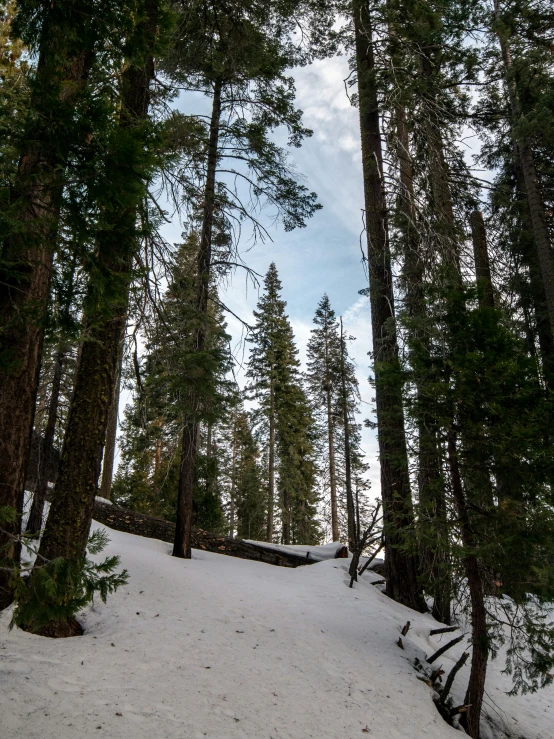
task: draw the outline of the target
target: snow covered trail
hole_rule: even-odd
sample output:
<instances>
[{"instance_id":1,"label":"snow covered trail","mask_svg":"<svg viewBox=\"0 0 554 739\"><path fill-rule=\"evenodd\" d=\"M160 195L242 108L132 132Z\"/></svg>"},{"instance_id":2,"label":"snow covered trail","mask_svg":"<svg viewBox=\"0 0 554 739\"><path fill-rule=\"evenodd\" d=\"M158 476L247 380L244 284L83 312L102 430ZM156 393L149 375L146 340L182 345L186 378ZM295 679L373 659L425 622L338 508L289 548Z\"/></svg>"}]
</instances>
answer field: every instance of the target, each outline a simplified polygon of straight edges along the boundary
<instances>
[{"instance_id":1,"label":"snow covered trail","mask_svg":"<svg viewBox=\"0 0 554 739\"><path fill-rule=\"evenodd\" d=\"M105 737L114 739L351 739L366 736L382 739L444 739L461 735L443 722L433 705L429 688L418 679L408 659L418 648L425 648L429 630L437 624L430 616L417 614L389 600L375 588L365 582L353 590L347 589L347 560L329 560L305 568L287 569L195 550L192 562L173 559L168 544L109 530L112 541L107 552L120 554L131 581L104 604L99 602L81 618L86 634L75 639L51 640L7 628L11 614L5 611L0 618L0 734L7 739L83 739ZM395 646L402 626L410 618L415 638L406 652ZM529 734L522 724L514 736L530 739L552 739L554 732Z\"/></svg>"}]
</instances>

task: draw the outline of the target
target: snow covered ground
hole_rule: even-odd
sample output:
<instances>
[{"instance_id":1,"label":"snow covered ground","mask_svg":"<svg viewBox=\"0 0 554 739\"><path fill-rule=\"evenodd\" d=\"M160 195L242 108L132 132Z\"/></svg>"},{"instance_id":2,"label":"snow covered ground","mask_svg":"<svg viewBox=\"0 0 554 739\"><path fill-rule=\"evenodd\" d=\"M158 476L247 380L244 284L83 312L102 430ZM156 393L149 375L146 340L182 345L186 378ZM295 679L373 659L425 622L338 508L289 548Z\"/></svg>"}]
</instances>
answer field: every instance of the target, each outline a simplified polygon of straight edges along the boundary
<instances>
[{"instance_id":1,"label":"snow covered ground","mask_svg":"<svg viewBox=\"0 0 554 739\"><path fill-rule=\"evenodd\" d=\"M110 530L112 541L107 552L119 554L131 577L129 583L103 605L101 601L80 618L86 630L83 637L54 641L8 628L10 611L0 616L0 735L9 739L203 739L355 739L367 736L382 739L445 739L461 735L442 721L432 702L430 689L418 678L408 658L429 655L446 636L428 638L435 621L391 601L369 582L379 577L369 571L355 589L347 589L347 560L330 559L308 567L286 569L196 550L192 562L173 559L168 544ZM487 708L506 735L515 739L552 739L554 735L554 687L524 698L507 698L508 679L498 675L502 665L492 665L487 691ZM413 623L401 649L396 645L400 630L408 619ZM457 698L462 701L466 671L456 681ZM447 671L461 651L459 647L452 657L439 660ZM492 736L487 723L483 736Z\"/></svg>"},{"instance_id":2,"label":"snow covered ground","mask_svg":"<svg viewBox=\"0 0 554 739\"><path fill-rule=\"evenodd\" d=\"M344 544L337 542L332 542L318 546L290 545L275 544L253 540L244 540L249 543L267 548L290 553L305 557L310 556L307 558L317 561L321 561L335 558L338 551L345 548Z\"/></svg>"}]
</instances>

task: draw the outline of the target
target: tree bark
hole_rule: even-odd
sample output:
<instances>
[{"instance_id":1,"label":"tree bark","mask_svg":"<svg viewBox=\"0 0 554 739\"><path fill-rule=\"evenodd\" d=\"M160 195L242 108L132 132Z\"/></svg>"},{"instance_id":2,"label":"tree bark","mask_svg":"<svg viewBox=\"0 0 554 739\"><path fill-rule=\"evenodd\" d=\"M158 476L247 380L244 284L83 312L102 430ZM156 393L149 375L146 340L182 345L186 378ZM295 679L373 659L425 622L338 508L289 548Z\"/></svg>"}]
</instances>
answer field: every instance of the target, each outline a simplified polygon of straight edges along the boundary
<instances>
[{"instance_id":1,"label":"tree bark","mask_svg":"<svg viewBox=\"0 0 554 739\"><path fill-rule=\"evenodd\" d=\"M204 352L206 340L206 321L208 309L211 269L212 235L216 202L215 201L216 171L218 156L218 145L222 104L221 96L223 83L218 77L214 82L211 119L207 155L206 181L204 191L203 217L199 251L197 257L197 288L195 302L196 320L199 324L194 332L193 341L193 351L199 353ZM200 411L198 399L192 389L188 396L189 408L183 427L181 450L181 460L177 512L176 538L174 543L173 556L191 558L191 532L193 509L193 494L199 435Z\"/></svg>"},{"instance_id":2,"label":"tree bark","mask_svg":"<svg viewBox=\"0 0 554 739\"><path fill-rule=\"evenodd\" d=\"M479 296L479 302L480 308L495 308L495 303L490 268L490 263L488 251L486 232L482 211L476 210L471 213L470 219L476 276L477 281L481 283L482 291Z\"/></svg>"},{"instance_id":3,"label":"tree bark","mask_svg":"<svg viewBox=\"0 0 554 739\"><path fill-rule=\"evenodd\" d=\"M59 472L48 518L40 548L40 554L47 559L63 556L73 560L83 555L88 537L98 480L97 460L99 448L105 435L110 391L113 387L121 327L121 323L117 317L90 331L88 339L84 344L65 435Z\"/></svg>"},{"instance_id":4,"label":"tree bark","mask_svg":"<svg viewBox=\"0 0 554 739\"><path fill-rule=\"evenodd\" d=\"M400 549L406 538L414 535L414 520L409 478L404 422L403 403L394 310L394 300L386 207L382 181L383 166L378 103L373 54L371 21L367 3L363 0L354 0L353 6L358 82L359 105L369 270L376 400L381 473L381 484L386 535L387 591L396 600L417 610L424 610L424 605L417 581L416 557Z\"/></svg>"},{"instance_id":5,"label":"tree bark","mask_svg":"<svg viewBox=\"0 0 554 739\"><path fill-rule=\"evenodd\" d=\"M504 68L504 75L512 116L512 127L513 137L516 143L527 196L530 216L548 311L551 332L554 336L554 252L552 248L547 219L534 160L533 150L529 137L523 133L519 127L519 123L523 117L515 80L509 38L502 25L500 8L498 0L494 0L494 6L496 18L496 26L495 31L499 41Z\"/></svg>"},{"instance_id":6,"label":"tree bark","mask_svg":"<svg viewBox=\"0 0 554 739\"><path fill-rule=\"evenodd\" d=\"M172 556L190 559L192 546L192 521L195 475L195 461L198 450L199 424L193 422L184 424L182 435L180 469L175 536Z\"/></svg>"},{"instance_id":7,"label":"tree bark","mask_svg":"<svg viewBox=\"0 0 554 739\"><path fill-rule=\"evenodd\" d=\"M44 435L41 439L39 449L39 460L37 474L37 480L31 508L27 525L27 532L32 535L38 534L42 527L44 504L48 487L48 478L45 467L52 454L57 420L63 363L65 356L65 349L61 347L57 350L55 362L49 406L47 423Z\"/></svg>"},{"instance_id":8,"label":"tree bark","mask_svg":"<svg viewBox=\"0 0 554 739\"><path fill-rule=\"evenodd\" d=\"M469 707L462 720L471 739L479 739L479 727L484 693L488 655L488 639L484 592L477 556L472 553L465 557L464 562L471 603L472 645L472 657L471 670L465 702ZM448 433L448 458L451 474L453 495L459 519L463 546L470 551L476 547L468 507L460 473L455 432L451 428Z\"/></svg>"},{"instance_id":9,"label":"tree bark","mask_svg":"<svg viewBox=\"0 0 554 739\"><path fill-rule=\"evenodd\" d=\"M113 390L118 362L122 328L126 320L131 263L136 250L135 225L144 185L141 172L122 168L113 172L123 178L122 184L134 188L135 199L110 212L107 225L98 229L96 241L97 258L109 280L114 296L106 306L95 303L94 285L89 286L90 301L86 320L87 330L76 375L75 387L66 430L59 474L39 554L50 560L61 555L72 560L83 555L86 547L98 483L98 450L105 438L109 403ZM154 74L153 50L156 41L158 5L157 0L145 0L146 15L139 29L149 41L151 51L142 65L129 65L122 76L122 105L120 122L121 132L129 132L147 116L150 98L150 84ZM122 167L120 160L116 159L116 167Z\"/></svg>"},{"instance_id":10,"label":"tree bark","mask_svg":"<svg viewBox=\"0 0 554 739\"><path fill-rule=\"evenodd\" d=\"M74 33L82 22L71 9L52 5L47 12L42 28L39 56L30 107L30 123L25 135L10 207L16 226L4 242L0 257L0 505L14 508L21 515L23 507L23 494L39 377L43 338L44 318L49 294L53 255L55 251L66 165L71 143L71 135L61 135L59 124L72 117L77 98L86 84L93 57L91 50L76 49L67 32L68 24ZM5 557L18 559L18 552L10 537L19 533L20 519L14 523L5 525L6 535L0 533L0 549ZM12 598L8 572L0 572L0 610L8 605Z\"/></svg>"}]
</instances>

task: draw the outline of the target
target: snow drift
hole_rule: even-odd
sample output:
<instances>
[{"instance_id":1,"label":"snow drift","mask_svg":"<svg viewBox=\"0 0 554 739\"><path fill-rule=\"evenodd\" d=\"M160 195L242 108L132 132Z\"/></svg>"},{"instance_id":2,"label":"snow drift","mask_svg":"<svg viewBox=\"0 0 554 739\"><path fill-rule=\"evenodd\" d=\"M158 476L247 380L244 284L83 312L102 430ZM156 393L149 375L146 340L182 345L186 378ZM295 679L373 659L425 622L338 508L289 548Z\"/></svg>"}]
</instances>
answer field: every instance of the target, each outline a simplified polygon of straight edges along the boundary
<instances>
[{"instance_id":1,"label":"snow drift","mask_svg":"<svg viewBox=\"0 0 554 739\"><path fill-rule=\"evenodd\" d=\"M121 554L123 566L130 570L130 582L104 604L100 602L82 616L85 635L74 639L51 640L7 628L11 614L5 611L0 617L0 709L2 735L11 739L84 739L106 736L115 739L351 739L366 736L382 739L447 739L461 734L443 722L434 706L430 689L419 679L410 661L416 653L422 658L435 651L442 637L429 637L429 631L438 624L428 615L417 614L390 600L369 583L380 578L369 571L354 589L348 589L348 560L328 559L308 568L287 569L195 550L192 562L171 558L169 544L110 530L111 542L107 552ZM503 692L511 685L492 662L485 706L495 723L483 722L484 735L550 739L554 736L552 707L554 687L525 698L508 698ZM396 644L400 630L408 619L413 623L401 650ZM457 677L454 697L463 699L467 670ZM440 660L447 671L463 648Z\"/></svg>"}]
</instances>

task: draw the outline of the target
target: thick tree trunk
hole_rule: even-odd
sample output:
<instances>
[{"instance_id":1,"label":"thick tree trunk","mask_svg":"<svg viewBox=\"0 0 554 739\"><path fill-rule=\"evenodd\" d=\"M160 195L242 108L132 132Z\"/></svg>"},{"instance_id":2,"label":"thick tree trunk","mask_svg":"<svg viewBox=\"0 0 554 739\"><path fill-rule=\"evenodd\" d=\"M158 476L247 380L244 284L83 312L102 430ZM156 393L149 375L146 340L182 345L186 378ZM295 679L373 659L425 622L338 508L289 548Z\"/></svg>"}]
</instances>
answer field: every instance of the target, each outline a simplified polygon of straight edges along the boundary
<instances>
[{"instance_id":1,"label":"thick tree trunk","mask_svg":"<svg viewBox=\"0 0 554 739\"><path fill-rule=\"evenodd\" d=\"M472 643L472 660L470 677L465 702L469 707L463 718L467 732L472 739L480 739L479 726L484 694L488 655L488 639L484 592L478 561L474 554L470 554L464 561L471 603ZM456 437L454 430L448 430L448 458L451 474L453 495L460 523L462 542L469 550L474 549L476 544L474 540L466 497L464 493L459 467Z\"/></svg>"},{"instance_id":2,"label":"thick tree trunk","mask_svg":"<svg viewBox=\"0 0 554 739\"><path fill-rule=\"evenodd\" d=\"M476 210L472 212L470 219L474 257L476 278L481 285L482 291L479 296L479 304L481 308L495 308L495 303L490 268L490 264L487 243L486 231L482 211Z\"/></svg>"},{"instance_id":3,"label":"thick tree trunk","mask_svg":"<svg viewBox=\"0 0 554 739\"><path fill-rule=\"evenodd\" d=\"M176 557L190 559L192 544L192 521L195 473L195 462L198 450L199 430L199 423L184 423L182 435L180 470L176 523L174 545L172 554Z\"/></svg>"},{"instance_id":4,"label":"thick tree trunk","mask_svg":"<svg viewBox=\"0 0 554 739\"><path fill-rule=\"evenodd\" d=\"M66 430L59 472L49 514L40 547L40 554L47 559L63 556L73 560L83 555L88 537L98 480L97 461L99 448L105 435L110 391L113 387L121 330L121 318L116 317L110 322L105 322L91 329L83 348Z\"/></svg>"},{"instance_id":5,"label":"thick tree trunk","mask_svg":"<svg viewBox=\"0 0 554 739\"><path fill-rule=\"evenodd\" d=\"M214 81L207 159L206 181L204 192L203 218L199 252L197 258L197 289L195 302L196 320L199 325L194 332L193 351L199 353L204 352L206 340L206 327L211 270L212 236L215 207L216 170L218 157L218 145L222 104L221 96L223 83L219 78ZM193 492L198 449L199 427L200 423L198 401L192 390L189 394L189 410L183 426L179 488L177 508L177 521L173 555L178 557L191 558L191 545L190 535L193 511Z\"/></svg>"},{"instance_id":6,"label":"thick tree trunk","mask_svg":"<svg viewBox=\"0 0 554 739\"><path fill-rule=\"evenodd\" d=\"M57 350L50 397L47 423L44 435L41 439L39 449L39 460L36 485L31 508L27 525L27 532L32 535L38 534L42 527L44 504L48 487L48 476L46 472L47 463L52 455L58 411L63 364L65 356L65 349L61 347Z\"/></svg>"},{"instance_id":7,"label":"thick tree trunk","mask_svg":"<svg viewBox=\"0 0 554 739\"><path fill-rule=\"evenodd\" d=\"M367 234L376 400L381 473L381 484L386 535L387 590L393 598L416 610L424 610L424 605L417 581L416 557L400 549L407 536L414 536L414 520L410 488L404 421L402 390L395 325L394 300L386 208L382 179L383 167L377 92L375 84L371 21L367 3L362 0L353 0L353 17L355 34L366 224Z\"/></svg>"},{"instance_id":8,"label":"thick tree trunk","mask_svg":"<svg viewBox=\"0 0 554 739\"><path fill-rule=\"evenodd\" d=\"M64 171L72 136L63 136L55 124L72 119L76 100L86 83L93 56L89 50L76 50L67 33L67 26L79 28L81 23L66 9L51 5L43 24L38 64L31 102L30 127L23 142L16 181L12 195L12 217L18 225L4 242L0 257L0 505L14 508L21 514L23 506L23 494L38 383L42 348L44 319L49 292L53 255L55 250L64 179ZM0 534L0 549L7 558L17 559L18 552L11 542L11 535L19 533L20 519L14 523L4 525L7 534ZM9 604L12 598L8 573L0 572L0 609Z\"/></svg>"},{"instance_id":9,"label":"thick tree trunk","mask_svg":"<svg viewBox=\"0 0 554 739\"><path fill-rule=\"evenodd\" d=\"M97 260L102 265L114 295L108 305L95 305L94 285L90 287L86 337L82 348L64 442L60 469L48 519L39 553L47 559L62 556L73 559L83 555L87 542L98 481L97 459L99 449L105 438L109 404L113 390L118 363L122 328L126 320L131 263L136 249L135 224L143 186L141 173L122 171L120 177L135 191L135 200L109 213L109 224L98 231L96 240ZM122 106L120 124L122 132L128 132L147 116L150 96L149 86L154 75L154 63L151 55L141 66L129 66L122 76ZM141 30L148 39L153 52L157 31L157 0L147 0L145 4L146 15ZM121 173L117 169L112 176Z\"/></svg>"},{"instance_id":10,"label":"thick tree trunk","mask_svg":"<svg viewBox=\"0 0 554 739\"><path fill-rule=\"evenodd\" d=\"M542 198L541 190L535 165L533 151L530 139L521 129L520 124L522 117L522 113L515 80L509 38L502 25L501 12L498 0L494 0L494 4L496 19L496 33L499 41L504 67L504 75L512 116L512 125L513 137L516 143L527 196L530 216L548 311L551 333L554 334L554 251L552 247L547 218Z\"/></svg>"}]
</instances>

